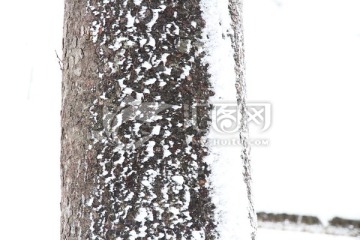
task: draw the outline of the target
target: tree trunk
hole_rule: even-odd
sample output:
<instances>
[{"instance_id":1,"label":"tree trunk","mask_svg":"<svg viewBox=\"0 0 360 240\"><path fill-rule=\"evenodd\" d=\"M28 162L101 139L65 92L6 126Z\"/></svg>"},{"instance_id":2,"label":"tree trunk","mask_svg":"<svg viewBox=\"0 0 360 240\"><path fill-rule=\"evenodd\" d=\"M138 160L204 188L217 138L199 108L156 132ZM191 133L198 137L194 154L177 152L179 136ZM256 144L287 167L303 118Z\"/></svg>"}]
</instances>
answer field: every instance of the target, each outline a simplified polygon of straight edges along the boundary
<instances>
[{"instance_id":1,"label":"tree trunk","mask_svg":"<svg viewBox=\"0 0 360 240\"><path fill-rule=\"evenodd\" d=\"M206 141L210 126L211 96L215 94L210 80L209 65L205 60L203 33L205 26L200 1L156 0L91 0L87 1L65 0L65 10L63 52L64 67L63 71L62 100L61 171L62 185L61 208L61 239L219 239L215 212L216 206L211 198L212 187L209 183L210 167L205 160L210 153Z\"/></svg>"}]
</instances>

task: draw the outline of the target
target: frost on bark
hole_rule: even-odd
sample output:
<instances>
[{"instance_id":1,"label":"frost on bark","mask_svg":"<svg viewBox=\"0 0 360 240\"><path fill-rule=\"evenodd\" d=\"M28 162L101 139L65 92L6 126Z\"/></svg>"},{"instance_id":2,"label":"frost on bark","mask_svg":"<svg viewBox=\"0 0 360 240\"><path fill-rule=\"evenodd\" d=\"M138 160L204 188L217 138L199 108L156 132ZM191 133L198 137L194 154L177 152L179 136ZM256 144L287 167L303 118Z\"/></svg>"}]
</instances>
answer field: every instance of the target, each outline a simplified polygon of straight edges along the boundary
<instances>
[{"instance_id":1,"label":"frost on bark","mask_svg":"<svg viewBox=\"0 0 360 240\"><path fill-rule=\"evenodd\" d=\"M214 214L214 205L210 197L211 188L208 183L209 167L204 160L209 153L206 143L206 136L209 129L211 104L208 99L214 94L209 80L208 65L203 60L205 53L202 40L202 31L205 25L201 14L200 1L158 0L93 0L85 1L65 0L65 10L63 52L64 63L62 93L61 177L62 183L61 208L61 239L218 239ZM192 106L201 106L194 111Z\"/></svg>"}]
</instances>

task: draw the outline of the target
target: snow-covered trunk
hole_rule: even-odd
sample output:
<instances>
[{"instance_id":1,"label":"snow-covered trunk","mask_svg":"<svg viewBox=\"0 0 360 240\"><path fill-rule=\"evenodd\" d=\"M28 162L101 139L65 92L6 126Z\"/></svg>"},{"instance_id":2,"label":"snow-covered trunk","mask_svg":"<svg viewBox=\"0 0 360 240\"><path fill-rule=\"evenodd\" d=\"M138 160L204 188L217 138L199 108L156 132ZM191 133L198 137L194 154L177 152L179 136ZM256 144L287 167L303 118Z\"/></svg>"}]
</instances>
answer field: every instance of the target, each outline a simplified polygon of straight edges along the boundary
<instances>
[{"instance_id":1,"label":"snow-covered trunk","mask_svg":"<svg viewBox=\"0 0 360 240\"><path fill-rule=\"evenodd\" d=\"M213 35L206 33L214 22L208 18L213 10L221 18L226 16L228 25L231 11L226 0L220 9L208 8L205 1L158 0L154 1L136 0L101 0L77 1L65 0L65 10L63 59L64 63L63 78L61 170L62 185L61 214L61 239L235 239L245 239L237 233L246 233L248 228L239 220L238 216L248 217L242 212L246 207L246 192L241 180L234 185L239 189L232 189L233 195L227 186L233 186L241 174L241 159L237 156L226 156L226 151L214 149L207 141L211 136L211 96L224 94L212 71L218 66L211 61L211 51L221 51L221 44L214 49L208 44L218 38L225 39L228 51L223 62L230 62L230 78L224 79L224 84L233 86L230 94L236 102L236 55L234 51L235 44L228 40L237 35L217 32ZM211 169L217 173L230 168L236 179L211 177ZM224 208L220 199L233 198ZM225 167L216 171L216 164L222 161L222 156L226 160L218 166ZM225 184L225 192L220 184Z\"/></svg>"}]
</instances>

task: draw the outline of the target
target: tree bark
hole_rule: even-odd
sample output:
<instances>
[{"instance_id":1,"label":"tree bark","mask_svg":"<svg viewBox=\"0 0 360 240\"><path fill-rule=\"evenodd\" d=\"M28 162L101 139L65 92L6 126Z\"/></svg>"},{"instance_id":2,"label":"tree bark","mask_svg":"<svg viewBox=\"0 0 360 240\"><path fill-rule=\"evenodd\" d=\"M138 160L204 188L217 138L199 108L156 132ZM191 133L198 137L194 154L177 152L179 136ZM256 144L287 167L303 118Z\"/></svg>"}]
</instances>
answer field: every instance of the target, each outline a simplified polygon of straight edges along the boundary
<instances>
[{"instance_id":1,"label":"tree bark","mask_svg":"<svg viewBox=\"0 0 360 240\"><path fill-rule=\"evenodd\" d=\"M210 107L207 101L211 93L207 68L201 61L201 32L203 25L199 3L195 1L141 1L90 1L87 6L84 1L66 0L65 6L64 41L63 53L64 65L63 79L61 171L62 182L61 217L61 239L193 239L196 233L205 234L205 239L215 239L216 235L212 211L214 207L209 198L209 188L204 186L209 172L203 159L208 153L203 141L208 125ZM197 103L204 107L197 108L199 128L186 124L192 117L188 107Z\"/></svg>"},{"instance_id":2,"label":"tree bark","mask_svg":"<svg viewBox=\"0 0 360 240\"><path fill-rule=\"evenodd\" d=\"M64 36L63 41L63 72L61 125L61 178L62 182L61 209L61 239L219 239L214 211L215 206L211 198L211 188L209 184L210 168L204 159L210 154L206 142L211 120L210 113L212 106L209 99L214 95L207 64L204 60L205 54L202 34L206 23L202 17L200 0L96 0L81 1L75 0L65 0ZM232 80L240 85L243 80L242 72L243 56L242 47L235 42L240 40L237 25L239 11L229 4L229 14L233 15L233 36L234 60L239 61L234 70L240 77ZM245 111L243 93L238 89L240 107ZM246 148L241 156L248 160L248 153ZM242 137L245 146L247 138ZM239 4L234 0L231 4Z\"/></svg>"}]
</instances>

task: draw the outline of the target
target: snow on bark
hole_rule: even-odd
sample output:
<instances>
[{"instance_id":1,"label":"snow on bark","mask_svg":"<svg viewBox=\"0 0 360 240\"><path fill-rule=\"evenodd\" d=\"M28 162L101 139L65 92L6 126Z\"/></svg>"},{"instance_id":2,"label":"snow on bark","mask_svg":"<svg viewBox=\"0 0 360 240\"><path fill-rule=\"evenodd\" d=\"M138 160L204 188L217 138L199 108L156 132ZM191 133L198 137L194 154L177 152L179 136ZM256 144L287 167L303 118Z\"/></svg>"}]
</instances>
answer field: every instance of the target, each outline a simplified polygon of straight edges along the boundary
<instances>
[{"instance_id":1,"label":"snow on bark","mask_svg":"<svg viewBox=\"0 0 360 240\"><path fill-rule=\"evenodd\" d=\"M247 190L241 176L242 163L236 156L241 155L248 163L248 149L224 149L207 146L206 141L216 133L210 130L211 106L209 98L216 94L211 100L213 104L220 100L237 101L234 85L239 76L234 40L239 35L230 16L228 1L203 0L192 1L162 0L147 1L143 0L91 0L87 2L65 0L64 57L63 101L62 114L62 225L61 239L207 239L233 239L240 240L248 238L246 203Z\"/></svg>"},{"instance_id":2,"label":"snow on bark","mask_svg":"<svg viewBox=\"0 0 360 240\"><path fill-rule=\"evenodd\" d=\"M209 64L209 71L215 94L211 99L213 104L238 102L241 117L240 124L240 135L241 149L231 149L217 146L213 146L209 148L210 154L206 158L211 170L210 183L212 190L211 198L215 206L215 218L217 222L217 230L220 235L220 239L233 240L255 238L256 230L256 217L253 206L251 191L251 178L249 152L250 152L247 136L248 133L246 111L246 101L245 94L243 40L241 14L242 2L234 0L225 1L207 0L203 0L201 3L203 15L206 25L203 34L207 55L204 61ZM218 132L211 128L208 139L229 138L225 133L220 136ZM248 211L245 206L249 206Z\"/></svg>"},{"instance_id":3,"label":"snow on bark","mask_svg":"<svg viewBox=\"0 0 360 240\"><path fill-rule=\"evenodd\" d=\"M91 41L95 44L100 61L98 75L100 94L94 101L90 109L93 123L91 135L92 141L88 148L96 153L96 165L95 182L91 200L88 205L91 209L91 226L90 239L215 239L217 234L214 230L213 207L205 184L209 172L203 159L207 154L204 138L208 126L210 106L207 102L211 94L206 65L202 62L201 31L204 25L198 3L190 1L148 1L114 0L90 1L88 3L88 10L93 19L91 25ZM202 130L185 123L189 120L184 117L188 107L200 102L205 107L198 109Z\"/></svg>"}]
</instances>

